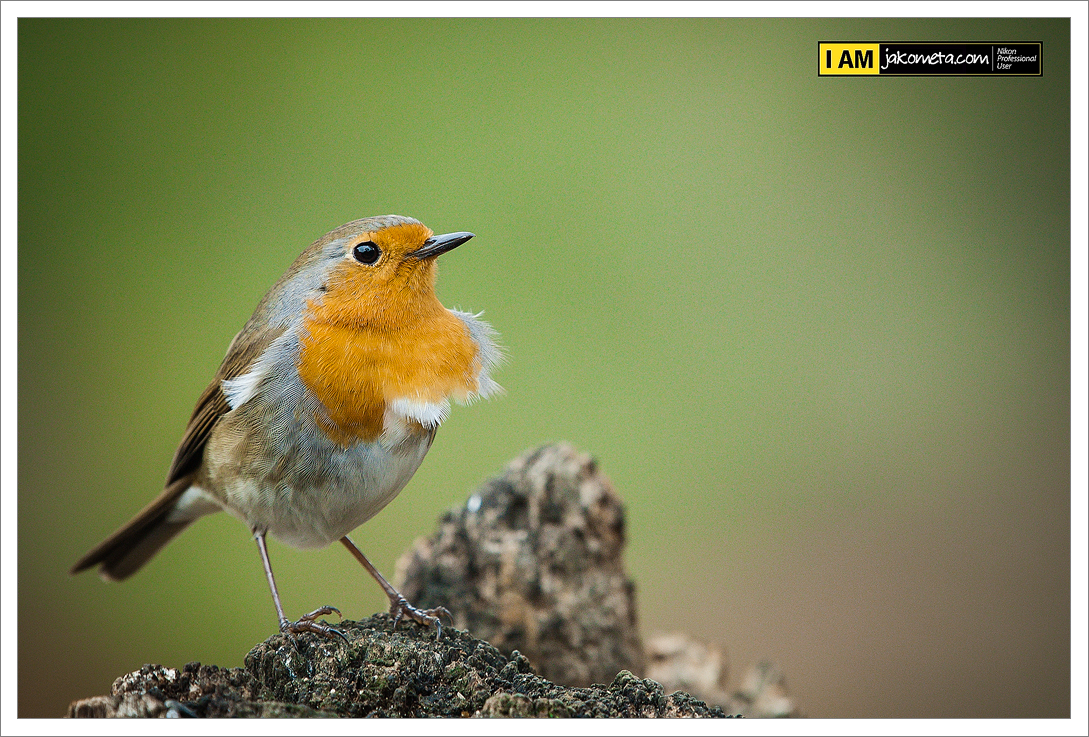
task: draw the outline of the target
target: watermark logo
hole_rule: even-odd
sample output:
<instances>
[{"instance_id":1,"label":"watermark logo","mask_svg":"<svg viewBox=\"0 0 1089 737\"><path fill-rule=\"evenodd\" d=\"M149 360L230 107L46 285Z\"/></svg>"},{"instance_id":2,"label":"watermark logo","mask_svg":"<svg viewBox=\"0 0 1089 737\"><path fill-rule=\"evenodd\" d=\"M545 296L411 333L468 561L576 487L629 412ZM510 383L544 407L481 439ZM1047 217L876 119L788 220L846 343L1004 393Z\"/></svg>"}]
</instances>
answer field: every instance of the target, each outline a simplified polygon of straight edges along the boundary
<instances>
[{"instance_id":1,"label":"watermark logo","mask_svg":"<svg viewBox=\"0 0 1089 737\"><path fill-rule=\"evenodd\" d=\"M1043 76L1042 42L966 43L924 42L819 42L818 47L818 76L860 76L864 75L895 76Z\"/></svg>"}]
</instances>

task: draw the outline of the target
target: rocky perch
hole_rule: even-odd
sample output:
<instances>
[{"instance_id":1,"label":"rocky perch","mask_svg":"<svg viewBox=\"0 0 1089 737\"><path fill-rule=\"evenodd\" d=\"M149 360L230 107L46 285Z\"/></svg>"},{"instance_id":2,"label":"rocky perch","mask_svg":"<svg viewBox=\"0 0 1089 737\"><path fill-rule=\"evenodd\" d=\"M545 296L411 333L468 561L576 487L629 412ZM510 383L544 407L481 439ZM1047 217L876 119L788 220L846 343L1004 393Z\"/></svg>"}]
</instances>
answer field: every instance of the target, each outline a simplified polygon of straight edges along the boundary
<instances>
[{"instance_id":1,"label":"rocky perch","mask_svg":"<svg viewBox=\"0 0 1089 737\"><path fill-rule=\"evenodd\" d=\"M180 670L152 664L115 680L110 694L77 701L69 707L69 717L652 717L795 716L796 712L777 667L765 661L748 672L740 689L728 690L725 651L681 634L659 635L643 644L636 621L635 586L623 569L621 553L625 540L623 504L591 457L564 443L537 448L512 461L503 474L484 483L462 507L446 513L432 537L418 540L398 565L401 592L418 607L447 606L454 614L454 627L444 626L442 638L412 622L402 622L394 631L388 614L338 624L349 643L316 635L272 636L247 654L244 668L227 669L190 663Z\"/></svg>"},{"instance_id":2,"label":"rocky perch","mask_svg":"<svg viewBox=\"0 0 1089 737\"><path fill-rule=\"evenodd\" d=\"M609 684L580 688L559 686L535 674L527 659L516 652L510 659L489 644L450 627L444 628L442 638L414 623L401 624L392 632L390 616L382 614L357 622L345 621L341 626L349 644L311 634L297 636L294 641L278 634L255 647L246 658L244 668L227 669L190 663L180 670L150 665L116 680L110 695L78 701L70 707L69 716L84 717L723 717L725 712L684 693L665 694L662 684L621 671Z\"/></svg>"}]
</instances>

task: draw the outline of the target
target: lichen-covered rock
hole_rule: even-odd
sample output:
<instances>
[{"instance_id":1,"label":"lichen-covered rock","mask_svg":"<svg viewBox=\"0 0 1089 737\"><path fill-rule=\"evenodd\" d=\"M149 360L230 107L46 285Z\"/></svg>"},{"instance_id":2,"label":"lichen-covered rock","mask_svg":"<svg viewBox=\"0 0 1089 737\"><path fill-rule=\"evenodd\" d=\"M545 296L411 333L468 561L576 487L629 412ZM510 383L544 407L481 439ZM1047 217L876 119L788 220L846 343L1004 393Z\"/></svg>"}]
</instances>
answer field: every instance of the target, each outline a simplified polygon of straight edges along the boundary
<instances>
[{"instance_id":1,"label":"lichen-covered rock","mask_svg":"<svg viewBox=\"0 0 1089 737\"><path fill-rule=\"evenodd\" d=\"M68 717L87 718L157 718L208 717L337 717L336 713L324 712L297 704L257 699L252 675L244 669L225 669L192 662L179 670L158 665L147 665L114 681L109 695L80 700L70 705Z\"/></svg>"},{"instance_id":2,"label":"lichen-covered rock","mask_svg":"<svg viewBox=\"0 0 1089 737\"><path fill-rule=\"evenodd\" d=\"M501 475L485 482L462 507L446 513L432 537L421 539L398 561L398 581L405 598L423 608L446 606L454 615L454 624L509 654L516 650L527 657L541 675L557 683L578 686L611 681L620 670L643 671L643 653L637 622L633 582L626 574L622 559L625 533L623 504L591 457L562 442L537 448L513 460Z\"/></svg>"},{"instance_id":3,"label":"lichen-covered rock","mask_svg":"<svg viewBox=\"0 0 1089 737\"><path fill-rule=\"evenodd\" d=\"M511 462L501 475L485 482L462 506L446 513L433 536L419 539L397 562L398 584L408 599L421 607L447 606L453 613L456 625L489 642L508 655L516 650L526 656L540 674L562 685L583 686L593 682L608 682L624 668L662 683L666 692L685 691L732 714L759 717L797 716L797 711L775 666L764 662L748 671L742 690L728 688L725 649L682 634L655 636L643 646L638 632L633 584L623 568L622 553L625 542L624 504L590 456L563 442L531 450ZM544 707L498 698L488 709L520 714ZM778 674L775 679L761 678L760 673Z\"/></svg>"},{"instance_id":4,"label":"lichen-covered rock","mask_svg":"<svg viewBox=\"0 0 1089 737\"><path fill-rule=\"evenodd\" d=\"M349 643L308 634L292 637L274 635L247 654L244 668L226 669L192 663L179 670L150 664L115 681L110 695L74 702L68 711L71 717L511 717L723 717L724 712L682 693L665 695L660 684L621 671L609 685L574 688L557 685L535 674L527 659L516 652L509 659L489 644L446 626L439 641L433 631L412 623L401 624L394 632L390 616L382 614L357 622L346 621L339 626Z\"/></svg>"}]
</instances>

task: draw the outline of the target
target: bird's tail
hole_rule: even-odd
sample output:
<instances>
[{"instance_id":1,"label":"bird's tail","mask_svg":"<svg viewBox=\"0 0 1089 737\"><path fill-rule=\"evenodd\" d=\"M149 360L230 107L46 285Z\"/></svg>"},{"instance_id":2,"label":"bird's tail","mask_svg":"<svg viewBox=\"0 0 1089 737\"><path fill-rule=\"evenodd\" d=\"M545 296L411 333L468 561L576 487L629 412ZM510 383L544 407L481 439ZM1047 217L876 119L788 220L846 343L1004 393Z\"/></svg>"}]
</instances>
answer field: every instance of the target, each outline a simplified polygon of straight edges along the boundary
<instances>
[{"instance_id":1,"label":"bird's tail","mask_svg":"<svg viewBox=\"0 0 1089 737\"><path fill-rule=\"evenodd\" d=\"M137 571L173 538L191 524L194 518L175 520L169 519L182 493L190 486L190 479L179 479L169 486L131 520L75 563L70 572L74 574L101 564L100 574L104 579L118 581L125 579Z\"/></svg>"}]
</instances>

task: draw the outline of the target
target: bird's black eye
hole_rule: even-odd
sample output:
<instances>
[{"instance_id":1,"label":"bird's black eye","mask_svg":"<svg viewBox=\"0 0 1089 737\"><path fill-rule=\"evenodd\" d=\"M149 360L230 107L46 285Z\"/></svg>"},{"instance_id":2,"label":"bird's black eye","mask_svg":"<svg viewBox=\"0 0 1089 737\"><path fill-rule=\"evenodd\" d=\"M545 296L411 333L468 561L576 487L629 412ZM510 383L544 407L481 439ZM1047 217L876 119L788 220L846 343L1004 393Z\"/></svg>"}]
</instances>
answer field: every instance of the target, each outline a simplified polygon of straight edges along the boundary
<instances>
[{"instance_id":1,"label":"bird's black eye","mask_svg":"<svg viewBox=\"0 0 1089 737\"><path fill-rule=\"evenodd\" d=\"M376 244L370 241L366 241L355 246L353 250L354 259L366 265L372 265L377 262L381 255L381 250Z\"/></svg>"}]
</instances>

